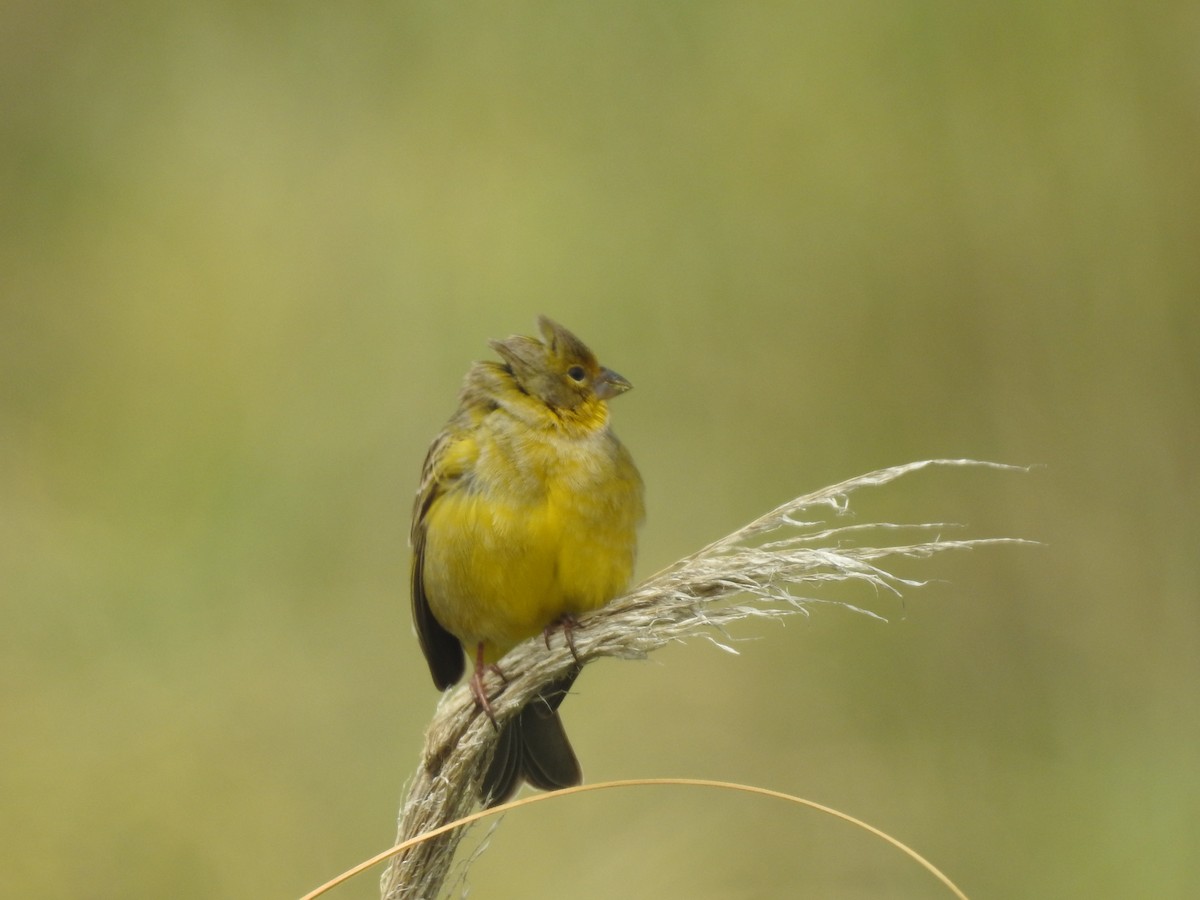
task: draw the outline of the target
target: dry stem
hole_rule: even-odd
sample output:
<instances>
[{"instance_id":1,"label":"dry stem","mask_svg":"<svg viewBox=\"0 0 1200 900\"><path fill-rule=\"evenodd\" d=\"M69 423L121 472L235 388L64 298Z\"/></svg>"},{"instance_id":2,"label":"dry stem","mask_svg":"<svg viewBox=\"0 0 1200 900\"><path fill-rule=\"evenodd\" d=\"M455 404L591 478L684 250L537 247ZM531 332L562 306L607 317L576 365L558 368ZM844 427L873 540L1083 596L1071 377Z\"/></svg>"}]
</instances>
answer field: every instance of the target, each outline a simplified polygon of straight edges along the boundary
<instances>
[{"instance_id":1,"label":"dry stem","mask_svg":"<svg viewBox=\"0 0 1200 900\"><path fill-rule=\"evenodd\" d=\"M859 488L880 486L929 466L976 466L1014 471L1015 467L969 460L927 460L876 471L789 501L739 530L664 569L586 619L574 632L575 648L584 664L599 657L640 658L669 643L700 635L731 652L723 628L733 621L808 612L807 606L820 600L793 595L792 589L836 581L858 581L898 595L902 589L925 583L897 577L877 564L888 557L925 558L939 552L996 544L1026 543L1014 538L943 540L939 533L949 527L941 522L902 526L884 523L829 525L830 516L848 512L850 494ZM476 804L477 785L493 749L496 733L488 719L478 713L469 691L461 687L445 693L428 728L423 756L400 813L397 843L469 814ZM549 652L540 637L516 647L501 663L509 682L492 704L500 722L517 712L546 684L563 676L574 663L570 650L557 640ZM463 831L456 830L395 857L382 877L382 896L387 900L435 899L448 873ZM856 546L858 540L887 533L925 537L912 543ZM724 602L737 594L747 598L735 604Z\"/></svg>"}]
</instances>

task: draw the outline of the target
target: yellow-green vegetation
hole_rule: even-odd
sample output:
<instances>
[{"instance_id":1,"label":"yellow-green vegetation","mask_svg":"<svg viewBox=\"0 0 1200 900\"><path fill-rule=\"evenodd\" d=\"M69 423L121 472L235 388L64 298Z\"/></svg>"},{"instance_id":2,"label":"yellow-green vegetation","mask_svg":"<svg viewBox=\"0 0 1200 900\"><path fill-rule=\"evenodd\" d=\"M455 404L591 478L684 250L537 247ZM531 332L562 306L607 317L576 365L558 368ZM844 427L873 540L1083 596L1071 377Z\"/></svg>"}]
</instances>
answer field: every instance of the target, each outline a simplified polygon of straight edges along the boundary
<instances>
[{"instance_id":1,"label":"yellow-green vegetation","mask_svg":"<svg viewBox=\"0 0 1200 900\"><path fill-rule=\"evenodd\" d=\"M427 439L444 423L466 364L543 312L577 330L635 385L615 423L648 485L637 577L650 573L797 495L892 463L957 456L1043 466L1024 476L965 469L919 474L863 499L859 521L967 522L971 536L1010 535L1046 543L915 561L899 575L942 580L897 598L839 586L829 598L870 608L888 623L820 605L730 657L699 642L657 651L651 661L589 665L562 713L589 780L676 775L746 782L814 799L873 823L921 852L973 897L1180 896L1200 882L1196 811L1200 806L1200 488L1200 165L1200 22L1191 3L846 4L71 4L17 0L0 12L0 784L0 896L295 897L392 841L396 809L436 700L408 618L406 537ZM615 867L636 896L934 897L927 874L857 831L748 798L682 792L594 794L510 816L468 876L480 896L611 897ZM370 875L340 896L376 896Z\"/></svg>"}]
</instances>

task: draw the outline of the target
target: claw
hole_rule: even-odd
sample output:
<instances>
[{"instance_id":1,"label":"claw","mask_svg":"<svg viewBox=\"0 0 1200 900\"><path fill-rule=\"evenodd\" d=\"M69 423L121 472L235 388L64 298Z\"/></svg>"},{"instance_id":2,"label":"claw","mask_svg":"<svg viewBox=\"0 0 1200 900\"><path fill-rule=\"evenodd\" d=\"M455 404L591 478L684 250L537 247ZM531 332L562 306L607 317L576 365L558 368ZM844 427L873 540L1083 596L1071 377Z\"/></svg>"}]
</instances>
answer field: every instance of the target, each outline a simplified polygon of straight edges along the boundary
<instances>
[{"instance_id":1,"label":"claw","mask_svg":"<svg viewBox=\"0 0 1200 900\"><path fill-rule=\"evenodd\" d=\"M582 664L576 648L573 635L575 628L579 627L579 623L575 616L570 613L566 613L547 626L543 632L544 641L548 651L550 647L550 635L557 627L561 627L566 643L576 664Z\"/></svg>"},{"instance_id":2,"label":"claw","mask_svg":"<svg viewBox=\"0 0 1200 900\"><path fill-rule=\"evenodd\" d=\"M484 645L481 641L477 647L475 664L473 673L469 683L470 690L477 706L483 711L495 729L500 730L484 683L484 676L487 671L494 671L506 685L508 680L498 665L485 663L483 657Z\"/></svg>"}]
</instances>

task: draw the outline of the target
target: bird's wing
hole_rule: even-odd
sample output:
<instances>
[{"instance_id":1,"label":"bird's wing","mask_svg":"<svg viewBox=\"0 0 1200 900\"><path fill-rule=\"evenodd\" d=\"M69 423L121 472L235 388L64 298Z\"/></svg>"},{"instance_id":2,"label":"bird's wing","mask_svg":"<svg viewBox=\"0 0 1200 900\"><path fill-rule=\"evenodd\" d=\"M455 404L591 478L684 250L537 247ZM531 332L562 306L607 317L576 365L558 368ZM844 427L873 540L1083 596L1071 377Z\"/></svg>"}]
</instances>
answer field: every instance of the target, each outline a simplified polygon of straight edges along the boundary
<instances>
[{"instance_id":1,"label":"bird's wing","mask_svg":"<svg viewBox=\"0 0 1200 900\"><path fill-rule=\"evenodd\" d=\"M460 641L437 620L430 607L424 585L424 558L427 532L426 517L439 498L469 472L469 463L474 457L474 441L457 416L435 440L427 453L414 506L410 539L413 551L411 575L411 598L413 619L420 643L436 687L443 690L460 680L465 670L465 657Z\"/></svg>"}]
</instances>

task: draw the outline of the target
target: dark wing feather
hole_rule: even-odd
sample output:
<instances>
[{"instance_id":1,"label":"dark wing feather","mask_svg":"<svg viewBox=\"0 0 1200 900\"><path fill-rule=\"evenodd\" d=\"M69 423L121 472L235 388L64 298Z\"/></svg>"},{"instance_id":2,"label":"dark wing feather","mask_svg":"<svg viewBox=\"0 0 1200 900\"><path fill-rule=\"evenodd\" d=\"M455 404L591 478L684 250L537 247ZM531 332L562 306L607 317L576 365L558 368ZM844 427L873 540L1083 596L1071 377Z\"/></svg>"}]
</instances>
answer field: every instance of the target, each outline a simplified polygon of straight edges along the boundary
<instances>
[{"instance_id":1,"label":"dark wing feather","mask_svg":"<svg viewBox=\"0 0 1200 900\"><path fill-rule=\"evenodd\" d=\"M421 484L415 501L410 539L413 550L411 577L411 598L413 619L421 647L429 666L434 683L440 691L461 680L465 670L465 657L460 641L442 626L430 608L424 585L424 554L426 538L425 515L445 488L447 477L455 477L444 471L445 451L452 440L451 432L447 430L435 440L428 453L423 468Z\"/></svg>"}]
</instances>

